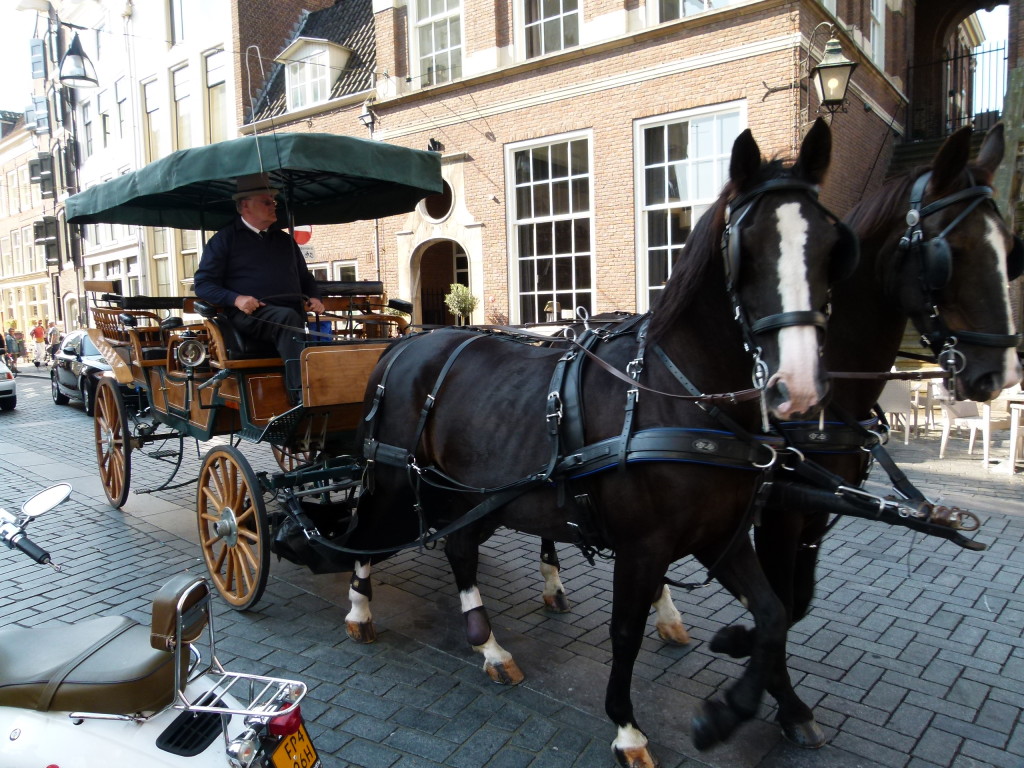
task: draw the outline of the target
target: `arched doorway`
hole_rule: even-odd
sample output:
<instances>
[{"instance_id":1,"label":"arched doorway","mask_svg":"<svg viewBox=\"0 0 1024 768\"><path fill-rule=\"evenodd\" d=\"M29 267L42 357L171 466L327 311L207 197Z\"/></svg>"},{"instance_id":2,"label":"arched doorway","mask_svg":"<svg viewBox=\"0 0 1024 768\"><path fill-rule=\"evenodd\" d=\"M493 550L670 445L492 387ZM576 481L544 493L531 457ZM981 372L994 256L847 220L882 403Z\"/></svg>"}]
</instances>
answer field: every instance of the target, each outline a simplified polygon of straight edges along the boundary
<instances>
[{"instance_id":1,"label":"arched doorway","mask_svg":"<svg viewBox=\"0 0 1024 768\"><path fill-rule=\"evenodd\" d=\"M419 282L420 289L419 304L421 311L421 322L425 325L451 325L456 323L456 319L446 308L444 298L453 283L470 286L469 273L469 261L466 251L456 240L442 240L430 244L421 254L419 268L420 273Z\"/></svg>"}]
</instances>

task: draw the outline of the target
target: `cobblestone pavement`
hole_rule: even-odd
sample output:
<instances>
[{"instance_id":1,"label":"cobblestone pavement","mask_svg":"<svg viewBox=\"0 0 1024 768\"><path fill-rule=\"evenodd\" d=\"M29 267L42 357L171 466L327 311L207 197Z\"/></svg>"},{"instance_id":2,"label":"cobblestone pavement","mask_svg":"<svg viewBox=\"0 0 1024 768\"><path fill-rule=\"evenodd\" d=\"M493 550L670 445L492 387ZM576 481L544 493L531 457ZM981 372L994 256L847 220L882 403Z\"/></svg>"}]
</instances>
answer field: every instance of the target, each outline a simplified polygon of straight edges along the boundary
<instances>
[{"instance_id":1,"label":"cobblestone pavement","mask_svg":"<svg viewBox=\"0 0 1024 768\"><path fill-rule=\"evenodd\" d=\"M694 639L685 649L661 644L651 622L637 665L634 689L637 713L664 768L699 766L742 768L893 766L898 768L1024 766L1024 650L1021 639L1024 616L1024 476L1007 473L1005 434L992 453L1003 462L986 469L979 455L967 456L965 438L953 438L946 459L939 462L937 430L891 447L909 477L937 501L969 508L984 519L978 538L991 546L978 554L937 539L863 520L842 520L823 545L817 597L812 612L789 635L790 669L798 692L812 707L830 739L827 747L812 753L784 743L774 723L771 701L725 745L700 754L689 743L689 718L696 705L737 679L742 666L708 652L707 641L722 625L750 619L743 608L716 586L676 597ZM441 552L407 552L374 572L374 608L379 637L376 645L357 645L345 636L347 575L316 575L286 562L273 563L267 594L250 613L217 609L218 647L224 663L248 671L300 677L312 690L302 708L326 766L494 768L611 767L613 728L603 715L603 695L610 657L608 629L611 565L600 560L593 568L569 547L559 549L573 612L556 616L541 609L537 540L505 532L489 541L482 554L481 588L499 640L513 653L528 679L512 689L490 684L464 639L457 596ZM31 533L66 567L59 575L7 550L0 551L0 625L63 621L116 611L146 620L149 598L168 576L185 568L205 573L196 544L194 484L149 495L132 494L122 513L108 507L97 477L91 423L78 404L55 406L44 376L30 371L19 377L19 407L0 416L0 502L12 507L55 480L69 480L76 488L71 500L32 525ZM170 468L142 452L132 452L131 482L134 490L160 484ZM268 446L240 446L256 469L275 469ZM192 441L179 479L195 479L201 461ZM702 574L691 561L675 566L673 577L688 581Z\"/></svg>"}]
</instances>

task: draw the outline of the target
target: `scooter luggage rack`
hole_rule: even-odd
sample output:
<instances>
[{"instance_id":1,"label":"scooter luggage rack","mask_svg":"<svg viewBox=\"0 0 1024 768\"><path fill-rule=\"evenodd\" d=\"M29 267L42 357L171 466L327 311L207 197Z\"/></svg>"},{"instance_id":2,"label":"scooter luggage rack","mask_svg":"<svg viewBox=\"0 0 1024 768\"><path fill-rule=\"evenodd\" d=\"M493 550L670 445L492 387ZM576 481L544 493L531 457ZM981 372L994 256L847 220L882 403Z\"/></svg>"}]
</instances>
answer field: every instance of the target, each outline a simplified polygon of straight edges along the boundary
<instances>
[{"instance_id":1,"label":"scooter luggage rack","mask_svg":"<svg viewBox=\"0 0 1024 768\"><path fill-rule=\"evenodd\" d=\"M206 590L204 595L191 606L184 607L194 592L192 588L180 596L177 605L177 633L174 648L174 669L182 669L182 648L189 648L200 657L183 682L181 675L175 687L176 699L173 708L189 712L267 718L286 715L296 710L307 692L307 685L300 681L227 671L216 656L210 591ZM204 613L211 661L203 670L195 671L203 661L191 641L184 641L187 627L193 627L203 619ZM190 702L185 693L186 684L197 680L206 675L214 684L195 702ZM227 706L223 700L229 692L240 701L249 701L243 709ZM231 690L240 683L248 685L248 692L243 696L239 690ZM206 584L204 580L196 584Z\"/></svg>"}]
</instances>

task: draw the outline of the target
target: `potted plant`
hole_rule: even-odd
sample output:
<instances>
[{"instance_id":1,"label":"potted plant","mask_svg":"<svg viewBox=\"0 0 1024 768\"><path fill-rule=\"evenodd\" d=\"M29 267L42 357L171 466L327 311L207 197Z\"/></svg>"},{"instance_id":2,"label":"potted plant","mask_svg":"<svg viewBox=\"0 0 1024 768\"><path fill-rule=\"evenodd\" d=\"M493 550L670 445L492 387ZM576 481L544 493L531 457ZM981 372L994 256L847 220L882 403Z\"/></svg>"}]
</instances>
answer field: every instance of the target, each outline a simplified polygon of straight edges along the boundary
<instances>
[{"instance_id":1,"label":"potted plant","mask_svg":"<svg viewBox=\"0 0 1024 768\"><path fill-rule=\"evenodd\" d=\"M451 284L449 292L444 298L446 308L456 317L458 325L467 325L469 317L477 306L478 300L470 291L467 286L460 284Z\"/></svg>"}]
</instances>

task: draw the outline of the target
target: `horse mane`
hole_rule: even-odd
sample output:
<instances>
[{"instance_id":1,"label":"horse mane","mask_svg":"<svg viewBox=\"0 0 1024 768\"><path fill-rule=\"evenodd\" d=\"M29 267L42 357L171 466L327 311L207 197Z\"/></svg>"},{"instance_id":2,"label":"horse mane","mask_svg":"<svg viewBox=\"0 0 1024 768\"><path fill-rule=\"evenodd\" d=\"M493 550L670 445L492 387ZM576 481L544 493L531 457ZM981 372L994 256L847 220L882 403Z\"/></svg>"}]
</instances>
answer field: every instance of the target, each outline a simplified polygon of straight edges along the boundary
<instances>
[{"instance_id":1,"label":"horse mane","mask_svg":"<svg viewBox=\"0 0 1024 768\"><path fill-rule=\"evenodd\" d=\"M704 286L709 266L717 259L721 259L721 242L725 227L725 210L728 203L740 193L730 179L723 188L717 200L699 219L685 241L681 256L673 267L669 279L653 307L649 335L652 340L657 340L667 331L674 327ZM770 179L785 176L789 170L780 160L774 159L762 164L756 179L749 180L749 187L753 188Z\"/></svg>"}]
</instances>

